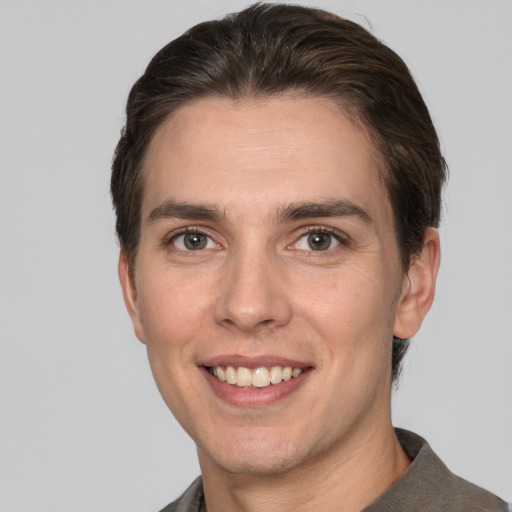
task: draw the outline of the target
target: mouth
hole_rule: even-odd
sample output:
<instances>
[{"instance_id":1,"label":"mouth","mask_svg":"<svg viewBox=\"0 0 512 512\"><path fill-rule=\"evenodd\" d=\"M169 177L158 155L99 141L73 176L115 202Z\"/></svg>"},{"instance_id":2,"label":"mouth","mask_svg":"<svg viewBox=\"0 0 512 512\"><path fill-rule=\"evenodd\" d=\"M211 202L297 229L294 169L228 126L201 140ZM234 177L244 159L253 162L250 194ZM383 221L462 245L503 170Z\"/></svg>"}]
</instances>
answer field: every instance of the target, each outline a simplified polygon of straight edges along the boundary
<instances>
[{"instance_id":1,"label":"mouth","mask_svg":"<svg viewBox=\"0 0 512 512\"><path fill-rule=\"evenodd\" d=\"M233 386L256 389L261 388L266 388L272 385L276 385L297 378L305 372L307 368L287 366L270 366L272 367L261 366L254 368L249 368L242 366L234 366L228 365L226 366L206 366L207 371L218 380Z\"/></svg>"},{"instance_id":2,"label":"mouth","mask_svg":"<svg viewBox=\"0 0 512 512\"><path fill-rule=\"evenodd\" d=\"M305 384L313 373L314 367L305 363L282 358L266 357L249 358L241 356L234 355L218 357L204 362L199 366L205 378L213 392L222 400L232 405L244 407L262 407L276 404L287 397L298 392Z\"/></svg>"}]
</instances>

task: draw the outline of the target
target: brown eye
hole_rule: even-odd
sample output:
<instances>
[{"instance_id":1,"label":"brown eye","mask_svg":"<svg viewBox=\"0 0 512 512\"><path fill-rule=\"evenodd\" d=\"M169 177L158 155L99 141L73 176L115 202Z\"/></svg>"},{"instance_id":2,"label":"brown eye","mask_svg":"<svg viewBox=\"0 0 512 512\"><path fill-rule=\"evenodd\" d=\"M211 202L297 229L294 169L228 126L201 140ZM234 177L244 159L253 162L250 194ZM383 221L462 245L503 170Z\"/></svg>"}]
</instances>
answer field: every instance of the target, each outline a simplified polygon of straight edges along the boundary
<instances>
[{"instance_id":1,"label":"brown eye","mask_svg":"<svg viewBox=\"0 0 512 512\"><path fill-rule=\"evenodd\" d=\"M300 237L294 244L294 248L303 251L312 251L319 252L332 250L339 246L343 243L341 236L319 228L318 230L311 230Z\"/></svg>"},{"instance_id":2,"label":"brown eye","mask_svg":"<svg viewBox=\"0 0 512 512\"><path fill-rule=\"evenodd\" d=\"M330 248L332 243L332 236L327 233L312 233L308 235L307 241L310 248L314 251L321 251L326 250Z\"/></svg>"},{"instance_id":3,"label":"brown eye","mask_svg":"<svg viewBox=\"0 0 512 512\"><path fill-rule=\"evenodd\" d=\"M177 249L185 251L198 251L204 249L210 249L219 248L218 244L217 244L207 235L203 233L199 232L192 232L188 233L183 233L174 237L171 241L172 245Z\"/></svg>"},{"instance_id":4,"label":"brown eye","mask_svg":"<svg viewBox=\"0 0 512 512\"><path fill-rule=\"evenodd\" d=\"M207 236L199 233L184 234L184 244L187 249L192 250L197 250L202 249L206 246L207 242Z\"/></svg>"}]
</instances>

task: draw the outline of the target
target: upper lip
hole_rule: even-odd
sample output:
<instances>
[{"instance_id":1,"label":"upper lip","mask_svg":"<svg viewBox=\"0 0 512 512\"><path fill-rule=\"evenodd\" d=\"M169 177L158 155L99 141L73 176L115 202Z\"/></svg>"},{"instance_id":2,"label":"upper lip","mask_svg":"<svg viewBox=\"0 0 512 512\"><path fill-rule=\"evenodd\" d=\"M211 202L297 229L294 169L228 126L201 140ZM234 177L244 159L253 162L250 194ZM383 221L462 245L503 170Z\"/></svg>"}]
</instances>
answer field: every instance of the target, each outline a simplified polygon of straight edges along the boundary
<instances>
[{"instance_id":1,"label":"upper lip","mask_svg":"<svg viewBox=\"0 0 512 512\"><path fill-rule=\"evenodd\" d=\"M200 366L212 367L223 366L239 366L247 368L270 367L275 366L299 368L305 368L312 367L312 364L302 361L285 357L269 355L253 356L245 356L238 354L231 354L229 355L221 355L212 357L201 361Z\"/></svg>"}]
</instances>

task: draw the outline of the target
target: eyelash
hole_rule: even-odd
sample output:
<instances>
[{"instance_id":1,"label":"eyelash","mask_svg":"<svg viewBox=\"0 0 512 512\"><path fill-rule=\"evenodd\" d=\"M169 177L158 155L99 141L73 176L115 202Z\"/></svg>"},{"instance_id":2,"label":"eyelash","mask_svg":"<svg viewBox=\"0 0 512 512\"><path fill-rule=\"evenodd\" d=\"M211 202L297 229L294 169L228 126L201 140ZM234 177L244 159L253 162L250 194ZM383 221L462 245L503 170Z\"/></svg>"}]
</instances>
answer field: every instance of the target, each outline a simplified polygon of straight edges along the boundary
<instances>
[{"instance_id":1,"label":"eyelash","mask_svg":"<svg viewBox=\"0 0 512 512\"><path fill-rule=\"evenodd\" d=\"M306 236L313 234L325 234L331 236L342 246L349 246L350 240L346 234L342 233L337 230L333 228L328 228L324 226L310 226L303 230L296 239L297 240L290 245L296 245L300 239ZM324 251L306 251L309 252L325 252L333 249L328 249Z\"/></svg>"},{"instance_id":2,"label":"eyelash","mask_svg":"<svg viewBox=\"0 0 512 512\"><path fill-rule=\"evenodd\" d=\"M172 246L173 242L179 237L188 234L194 234L203 235L213 240L215 239L211 236L208 232L202 228L195 226L187 226L171 233L165 236L162 242L164 246L169 247L167 246ZM215 244L220 245L216 241Z\"/></svg>"},{"instance_id":3,"label":"eyelash","mask_svg":"<svg viewBox=\"0 0 512 512\"><path fill-rule=\"evenodd\" d=\"M342 246L350 246L350 239L346 234L342 233L335 229L322 226L309 226L299 232L293 242L287 246L287 248L296 245L302 238L311 234L325 234L331 236ZM203 235L209 238L221 247L222 247L207 231L202 228L195 226L188 226L170 234L165 237L162 242L165 247L172 246L174 241L180 236L188 234L196 234ZM303 251L306 252L326 252L333 249L330 248L323 251ZM180 251L182 249L175 248L175 250ZM193 251L183 251L184 252L195 252Z\"/></svg>"}]
</instances>

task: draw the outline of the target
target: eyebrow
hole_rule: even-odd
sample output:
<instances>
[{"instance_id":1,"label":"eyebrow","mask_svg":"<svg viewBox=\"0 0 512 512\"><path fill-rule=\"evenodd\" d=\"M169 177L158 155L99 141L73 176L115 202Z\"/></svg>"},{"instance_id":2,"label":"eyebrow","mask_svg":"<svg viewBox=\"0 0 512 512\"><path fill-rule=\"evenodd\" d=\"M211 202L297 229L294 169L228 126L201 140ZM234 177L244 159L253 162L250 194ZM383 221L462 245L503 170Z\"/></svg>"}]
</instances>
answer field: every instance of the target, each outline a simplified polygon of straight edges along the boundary
<instances>
[{"instance_id":1,"label":"eyebrow","mask_svg":"<svg viewBox=\"0 0 512 512\"><path fill-rule=\"evenodd\" d=\"M360 206L346 199L335 199L322 202L309 202L293 203L281 209L278 215L278 222L286 222L318 217L325 217L329 218L336 217L357 217L366 224L372 224L373 220L366 210Z\"/></svg>"},{"instance_id":2,"label":"eyebrow","mask_svg":"<svg viewBox=\"0 0 512 512\"><path fill-rule=\"evenodd\" d=\"M371 216L360 206L346 199L336 199L319 202L304 202L292 203L278 210L277 219L277 223L283 223L306 219L321 217L331 218L336 217L355 217L360 219L366 224L374 223ZM219 222L226 219L226 215L217 206L209 204L197 204L168 200L151 211L147 219L151 223L164 219L178 218L188 220L205 220L215 222Z\"/></svg>"},{"instance_id":3,"label":"eyebrow","mask_svg":"<svg viewBox=\"0 0 512 512\"><path fill-rule=\"evenodd\" d=\"M180 202L176 202L172 200L168 200L151 211L148 217L149 222L154 222L163 219L179 218L189 220L207 220L217 222L225 218L225 214L220 212L219 208L213 205L205 204L197 204Z\"/></svg>"}]
</instances>

